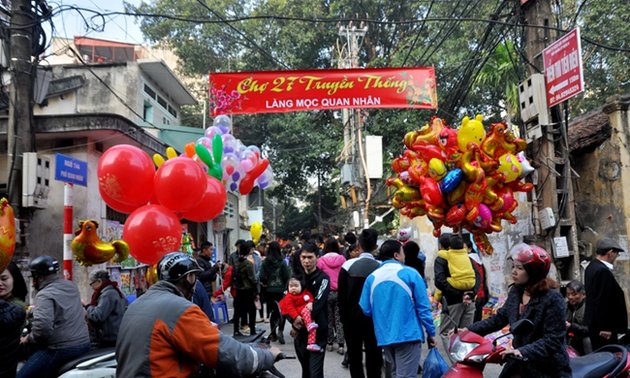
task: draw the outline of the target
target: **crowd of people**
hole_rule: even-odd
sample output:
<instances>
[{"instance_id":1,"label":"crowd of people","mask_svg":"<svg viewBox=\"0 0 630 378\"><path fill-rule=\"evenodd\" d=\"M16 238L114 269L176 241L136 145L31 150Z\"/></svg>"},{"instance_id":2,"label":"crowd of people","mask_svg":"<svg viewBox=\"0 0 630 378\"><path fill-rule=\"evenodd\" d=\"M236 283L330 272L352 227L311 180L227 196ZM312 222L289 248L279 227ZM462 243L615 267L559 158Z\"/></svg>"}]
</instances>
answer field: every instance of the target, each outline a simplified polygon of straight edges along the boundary
<instances>
[{"instance_id":1,"label":"crowd of people","mask_svg":"<svg viewBox=\"0 0 630 378\"><path fill-rule=\"evenodd\" d=\"M586 268L584 282L572 281L566 287L566 299L562 297L558 283L548 277L552 259L543 248L521 243L511 249L513 282L504 305L491 317L481 321L481 311L489 297L488 274L468 235L444 234L437 240L439 251L434 262L434 292L429 291L425 277L426 256L407 230L400 230L397 239L378 243L378 233L367 228L358 235L349 232L342 238L324 238L305 232L298 244L282 246L276 241L258 244L240 239L226 263L212 264L212 244L204 241L196 258L178 251L165 255L157 266L158 282L131 304L105 270L93 270L88 277L93 293L89 302L81 300L77 285L58 276L59 263L50 256L39 256L29 263L34 291L34 309L26 311L27 286L17 265L12 261L0 277L0 377L52 377L60 366L94 348L116 348L117 376L188 377L203 369L241 376L270 369L279 353L279 348L259 349L235 341L241 336L259 332L257 324L276 317L268 340L284 344L287 325L304 377L323 377L326 352L340 353L352 377L381 377L384 361L392 377L414 377L419 373L423 342L430 348L437 347L438 333L445 345L456 330L486 335L525 317L535 324L532 333L514 336L513 347L502 354L526 357L527 364L510 358L503 369L502 377L571 377L568 350L583 355L618 341L617 335L627 333L627 313L624 293L612 274L613 264L623 249L613 239L603 237L597 242L596 255ZM222 301L228 292L233 299L233 337L219 332L210 302ZM443 313L439 330L433 326L431 296L442 305ZM18 361L25 352L27 360L18 372ZM222 277L222 284L214 291L218 276Z\"/></svg>"}]
</instances>

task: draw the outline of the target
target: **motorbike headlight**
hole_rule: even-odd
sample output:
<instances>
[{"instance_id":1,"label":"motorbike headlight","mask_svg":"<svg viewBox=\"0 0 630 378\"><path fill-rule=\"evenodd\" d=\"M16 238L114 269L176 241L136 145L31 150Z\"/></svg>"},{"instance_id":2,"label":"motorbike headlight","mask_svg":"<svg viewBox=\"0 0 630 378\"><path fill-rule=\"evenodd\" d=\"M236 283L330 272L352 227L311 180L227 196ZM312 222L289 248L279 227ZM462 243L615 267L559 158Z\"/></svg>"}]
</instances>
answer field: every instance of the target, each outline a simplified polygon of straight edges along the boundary
<instances>
[{"instance_id":1,"label":"motorbike headlight","mask_svg":"<svg viewBox=\"0 0 630 378\"><path fill-rule=\"evenodd\" d=\"M466 356L475 348L481 344L475 343L464 342L457 338L453 343L450 350L450 354L454 361L459 362L463 361Z\"/></svg>"},{"instance_id":2,"label":"motorbike headlight","mask_svg":"<svg viewBox=\"0 0 630 378\"><path fill-rule=\"evenodd\" d=\"M474 362L481 363L490 355L488 352L487 354L479 355L474 355L468 358L470 359L467 360Z\"/></svg>"}]
</instances>

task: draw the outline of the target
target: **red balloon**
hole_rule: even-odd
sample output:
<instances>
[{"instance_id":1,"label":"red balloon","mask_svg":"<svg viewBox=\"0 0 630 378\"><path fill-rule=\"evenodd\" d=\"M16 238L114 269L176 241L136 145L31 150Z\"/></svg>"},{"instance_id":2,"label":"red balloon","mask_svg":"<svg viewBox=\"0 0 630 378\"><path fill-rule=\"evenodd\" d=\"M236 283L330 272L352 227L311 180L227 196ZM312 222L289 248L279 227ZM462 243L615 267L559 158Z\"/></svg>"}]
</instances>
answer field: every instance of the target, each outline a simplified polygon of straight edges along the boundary
<instances>
[{"instance_id":1,"label":"red balloon","mask_svg":"<svg viewBox=\"0 0 630 378\"><path fill-rule=\"evenodd\" d=\"M207 185L206 192L199 204L192 209L183 213L184 218L196 222L204 222L216 218L224 209L227 199L227 194L225 188L220 181L215 178L207 175Z\"/></svg>"},{"instance_id":2,"label":"red balloon","mask_svg":"<svg viewBox=\"0 0 630 378\"><path fill-rule=\"evenodd\" d=\"M242 178L239 184L239 190L240 194L245 195L250 193L253 188L256 178L260 176L266 169L269 165L269 161L267 159L263 159L250 171Z\"/></svg>"},{"instance_id":3,"label":"red balloon","mask_svg":"<svg viewBox=\"0 0 630 378\"><path fill-rule=\"evenodd\" d=\"M145 204L149 201L153 187L153 178L155 174L155 167L150 157L142 150L134 146L122 144L112 147L106 151L101 157L98 164L97 173L99 181L99 188L110 198L120 203L139 206Z\"/></svg>"},{"instance_id":4,"label":"red balloon","mask_svg":"<svg viewBox=\"0 0 630 378\"><path fill-rule=\"evenodd\" d=\"M191 159L187 157L177 157L166 161L158 170L154 179L154 185L157 198L162 205L176 212L183 212L189 210L198 205L202 198L206 192L207 182L206 175L201 167Z\"/></svg>"},{"instance_id":5,"label":"red balloon","mask_svg":"<svg viewBox=\"0 0 630 378\"><path fill-rule=\"evenodd\" d=\"M161 257L170 252L178 251L181 243L181 235L182 231L180 222L172 211L165 207L160 205L147 205L139 208L130 215L125 223L123 231L123 239L129 244L130 250L130 254L138 261L149 265L158 263Z\"/></svg>"},{"instance_id":6,"label":"red balloon","mask_svg":"<svg viewBox=\"0 0 630 378\"><path fill-rule=\"evenodd\" d=\"M430 178L425 178L423 177L420 185L420 189L423 199L429 204L434 206L438 206L442 201L442 194L438 184L434 179Z\"/></svg>"},{"instance_id":7,"label":"red balloon","mask_svg":"<svg viewBox=\"0 0 630 378\"><path fill-rule=\"evenodd\" d=\"M99 185L99 191L101 196L107 205L111 208L121 213L130 214L137 209L140 205L131 205L112 199L108 194L104 192L102 188Z\"/></svg>"}]
</instances>

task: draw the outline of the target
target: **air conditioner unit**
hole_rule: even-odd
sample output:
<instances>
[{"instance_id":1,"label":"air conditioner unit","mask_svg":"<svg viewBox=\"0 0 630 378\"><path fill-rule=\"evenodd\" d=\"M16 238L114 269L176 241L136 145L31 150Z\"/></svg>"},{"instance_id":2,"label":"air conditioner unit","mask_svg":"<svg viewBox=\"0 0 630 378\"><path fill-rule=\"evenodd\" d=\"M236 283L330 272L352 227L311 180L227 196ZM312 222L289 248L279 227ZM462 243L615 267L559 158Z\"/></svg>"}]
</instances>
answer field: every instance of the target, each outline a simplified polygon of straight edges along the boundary
<instances>
[{"instance_id":1,"label":"air conditioner unit","mask_svg":"<svg viewBox=\"0 0 630 378\"><path fill-rule=\"evenodd\" d=\"M41 156L37 156L37 153L23 153L22 180L22 206L26 207L47 208L47 199L50 188L50 162L49 158Z\"/></svg>"}]
</instances>

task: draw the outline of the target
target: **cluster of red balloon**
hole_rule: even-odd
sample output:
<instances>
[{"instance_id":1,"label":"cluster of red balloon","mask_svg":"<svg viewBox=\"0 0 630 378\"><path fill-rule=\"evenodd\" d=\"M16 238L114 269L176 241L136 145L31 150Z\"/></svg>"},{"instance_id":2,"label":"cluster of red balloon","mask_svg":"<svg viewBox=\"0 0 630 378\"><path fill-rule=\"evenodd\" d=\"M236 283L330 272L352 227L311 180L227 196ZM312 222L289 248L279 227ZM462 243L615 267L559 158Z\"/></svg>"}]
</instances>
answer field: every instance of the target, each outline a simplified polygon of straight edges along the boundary
<instances>
[{"instance_id":1,"label":"cluster of red balloon","mask_svg":"<svg viewBox=\"0 0 630 378\"><path fill-rule=\"evenodd\" d=\"M534 170L524 156L526 141L515 136L505 123L492 124L487 135L482 122L482 116L478 114L475 119L464 118L458 131L447 126L444 120L434 116L429 123L418 130L405 135L404 142L406 149L402 155L393 161L392 168L398 175L387 180L387 184L397 188L392 201L393 205L409 218L426 215L434 225L433 235L437 237L441 234L441 227L445 225L457 232L462 228L472 233L476 244L481 251L491 255L493 249L486 234L502 231L501 221L505 219L514 224L518 222L512 213L519 205L513 194L518 191L526 192L533 189L532 183L524 183L522 179Z\"/></svg>"},{"instance_id":2,"label":"cluster of red balloon","mask_svg":"<svg viewBox=\"0 0 630 378\"><path fill-rule=\"evenodd\" d=\"M99 161L97 172L100 193L107 205L117 211L130 214L123 231L123 238L129 245L131 255L140 262L154 265L165 254L179 249L181 241L181 218L199 222L211 220L222 212L226 204L227 196L225 189L220 181L206 174L200 165L187 156L173 156L158 167L157 171L150 156L139 148L129 145L118 145L107 150Z\"/></svg>"}]
</instances>

